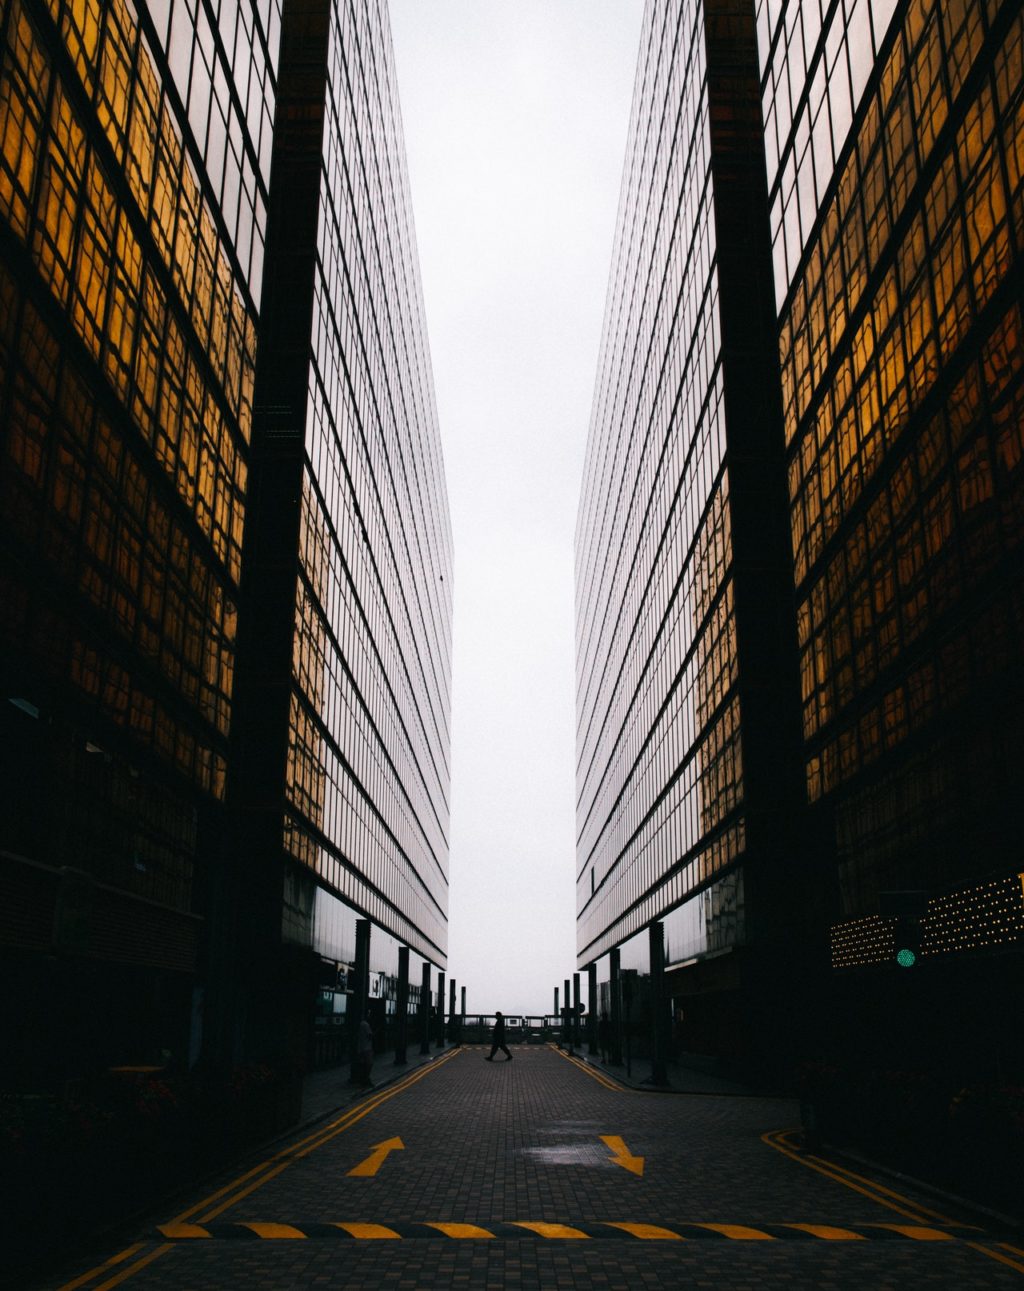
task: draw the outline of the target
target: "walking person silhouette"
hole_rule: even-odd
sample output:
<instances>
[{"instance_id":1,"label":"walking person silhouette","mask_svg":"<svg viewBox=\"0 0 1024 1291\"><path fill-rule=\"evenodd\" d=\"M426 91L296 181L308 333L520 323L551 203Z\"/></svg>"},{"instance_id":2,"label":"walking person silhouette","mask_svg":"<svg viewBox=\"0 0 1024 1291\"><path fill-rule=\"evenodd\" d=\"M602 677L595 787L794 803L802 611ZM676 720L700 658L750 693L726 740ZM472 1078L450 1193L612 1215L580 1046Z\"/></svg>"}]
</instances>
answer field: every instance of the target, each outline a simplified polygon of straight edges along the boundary
<instances>
[{"instance_id":1,"label":"walking person silhouette","mask_svg":"<svg viewBox=\"0 0 1024 1291\"><path fill-rule=\"evenodd\" d=\"M503 1014L499 1011L495 1015L496 1019L492 1034L492 1048L490 1054L486 1057L485 1061L493 1061L495 1053L500 1049L506 1056L506 1060L512 1060L512 1056L505 1043L505 1024Z\"/></svg>"}]
</instances>

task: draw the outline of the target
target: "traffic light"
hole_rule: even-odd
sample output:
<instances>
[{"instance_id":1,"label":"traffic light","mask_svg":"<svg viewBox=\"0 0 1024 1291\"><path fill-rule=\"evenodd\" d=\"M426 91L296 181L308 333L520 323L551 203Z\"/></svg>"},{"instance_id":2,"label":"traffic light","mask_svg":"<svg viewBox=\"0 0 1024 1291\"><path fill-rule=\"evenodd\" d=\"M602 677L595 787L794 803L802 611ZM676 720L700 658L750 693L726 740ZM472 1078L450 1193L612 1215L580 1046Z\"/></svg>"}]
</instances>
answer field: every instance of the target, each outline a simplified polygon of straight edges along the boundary
<instances>
[{"instance_id":1,"label":"traffic light","mask_svg":"<svg viewBox=\"0 0 1024 1291\"><path fill-rule=\"evenodd\" d=\"M912 967L917 963L920 953L921 933L920 920L915 917L905 915L897 917L894 933L896 954L895 958L898 965L904 968Z\"/></svg>"},{"instance_id":2,"label":"traffic light","mask_svg":"<svg viewBox=\"0 0 1024 1291\"><path fill-rule=\"evenodd\" d=\"M928 895L924 890L884 892L879 894L880 915L893 920L894 946L895 963L902 968L911 968L919 962L921 947L921 921L927 911Z\"/></svg>"}]
</instances>

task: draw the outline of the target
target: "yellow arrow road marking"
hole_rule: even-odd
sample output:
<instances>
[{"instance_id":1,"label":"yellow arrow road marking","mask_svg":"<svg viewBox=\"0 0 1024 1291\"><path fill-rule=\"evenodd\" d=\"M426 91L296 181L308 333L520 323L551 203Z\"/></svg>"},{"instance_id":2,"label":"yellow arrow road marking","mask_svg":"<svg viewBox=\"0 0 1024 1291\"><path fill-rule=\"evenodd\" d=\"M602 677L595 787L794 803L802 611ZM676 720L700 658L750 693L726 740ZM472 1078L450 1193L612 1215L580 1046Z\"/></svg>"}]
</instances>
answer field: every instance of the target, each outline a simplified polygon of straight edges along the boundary
<instances>
[{"instance_id":1,"label":"yellow arrow road marking","mask_svg":"<svg viewBox=\"0 0 1024 1291\"><path fill-rule=\"evenodd\" d=\"M621 1137L601 1135L601 1139L612 1152L612 1162L639 1176L643 1175L645 1158L632 1155Z\"/></svg>"},{"instance_id":2,"label":"yellow arrow road marking","mask_svg":"<svg viewBox=\"0 0 1024 1291\"><path fill-rule=\"evenodd\" d=\"M391 1151L404 1149L404 1144L400 1138L394 1137L375 1146L371 1155L348 1172L349 1177L374 1177Z\"/></svg>"}]
</instances>

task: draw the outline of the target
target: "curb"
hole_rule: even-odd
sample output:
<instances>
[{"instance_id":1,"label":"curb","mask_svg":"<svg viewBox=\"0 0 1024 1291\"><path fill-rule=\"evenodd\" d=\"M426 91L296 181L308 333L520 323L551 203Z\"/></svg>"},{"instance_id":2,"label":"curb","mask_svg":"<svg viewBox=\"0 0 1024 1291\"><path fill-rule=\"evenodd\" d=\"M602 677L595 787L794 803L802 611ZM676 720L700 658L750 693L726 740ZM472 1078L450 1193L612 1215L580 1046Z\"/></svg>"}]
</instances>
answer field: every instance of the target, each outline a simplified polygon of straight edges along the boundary
<instances>
[{"instance_id":1,"label":"curb","mask_svg":"<svg viewBox=\"0 0 1024 1291\"><path fill-rule=\"evenodd\" d=\"M821 1146L821 1152L830 1154L840 1162L858 1166L893 1182L897 1182L945 1203L951 1207L1010 1229L1017 1233L1024 1233L1024 1217L1010 1215L979 1202L949 1191L935 1184L887 1166L854 1150L823 1142Z\"/></svg>"}]
</instances>

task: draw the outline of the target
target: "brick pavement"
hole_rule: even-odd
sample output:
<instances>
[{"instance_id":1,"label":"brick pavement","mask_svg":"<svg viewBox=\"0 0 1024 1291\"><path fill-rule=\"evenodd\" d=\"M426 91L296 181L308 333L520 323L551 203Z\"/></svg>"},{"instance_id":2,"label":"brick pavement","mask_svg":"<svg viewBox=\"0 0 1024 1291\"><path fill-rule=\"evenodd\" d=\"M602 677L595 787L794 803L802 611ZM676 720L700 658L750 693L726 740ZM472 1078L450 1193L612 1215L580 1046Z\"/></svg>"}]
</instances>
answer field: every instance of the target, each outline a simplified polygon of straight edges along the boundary
<instances>
[{"instance_id":1,"label":"brick pavement","mask_svg":"<svg viewBox=\"0 0 1024 1291\"><path fill-rule=\"evenodd\" d=\"M616 1088L549 1048L519 1047L512 1062L485 1063L482 1049L470 1048L444 1057L308 1130L265 1167L177 1216L159 1215L139 1233L139 1246L119 1264L77 1283L85 1291L121 1285L140 1291L180 1291L184 1288L398 1288L402 1291L578 1288L716 1287L723 1291L751 1288L982 1288L1020 1285L1024 1260L981 1231L950 1241L923 1198L896 1201L868 1186L859 1191L787 1154L788 1139L773 1147L761 1136L796 1125L794 1104L766 1098L659 1094ZM403 1236L381 1240L323 1236L238 1239L239 1224L390 1225ZM510 1237L503 1225L518 1220L577 1226L593 1236L567 1240L533 1233ZM683 1241L608 1236L605 1224L653 1224L681 1232ZM494 1238L434 1237L418 1223L494 1224ZM154 1225L175 1219L229 1235L161 1242ZM840 1240L788 1235L771 1226L793 1224L846 1228L865 1234ZM617 1164L602 1136L622 1139L622 1152L643 1160L642 1175ZM922 1240L877 1225L894 1225L948 1239ZM685 1225L743 1225L702 1235ZM71 1276L39 1284L53 1291L86 1270L84 1265ZM349 1172L368 1160L377 1160L376 1173L354 1175ZM1017 1267L974 1249L980 1243Z\"/></svg>"}]
</instances>

